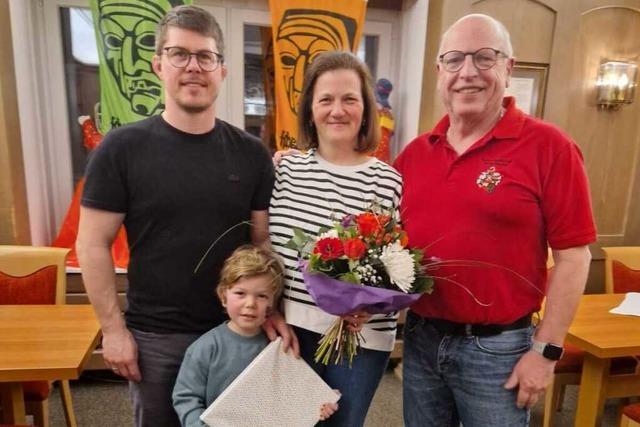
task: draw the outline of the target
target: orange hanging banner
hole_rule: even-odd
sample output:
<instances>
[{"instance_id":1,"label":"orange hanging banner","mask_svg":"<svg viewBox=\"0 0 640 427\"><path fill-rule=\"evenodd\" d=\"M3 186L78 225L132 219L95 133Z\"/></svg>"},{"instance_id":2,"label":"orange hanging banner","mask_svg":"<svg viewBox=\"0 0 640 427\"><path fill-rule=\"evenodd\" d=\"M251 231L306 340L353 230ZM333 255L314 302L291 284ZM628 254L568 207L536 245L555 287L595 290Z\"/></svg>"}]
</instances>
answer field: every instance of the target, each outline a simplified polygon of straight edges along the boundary
<instances>
[{"instance_id":1,"label":"orange hanging banner","mask_svg":"<svg viewBox=\"0 0 640 427\"><path fill-rule=\"evenodd\" d=\"M320 52L336 50L346 50L356 53L359 44L365 18L367 0L269 0L272 20L275 74L276 124L276 144L279 149L296 148L297 128L297 104L302 88L304 73L307 67Z\"/></svg>"}]
</instances>

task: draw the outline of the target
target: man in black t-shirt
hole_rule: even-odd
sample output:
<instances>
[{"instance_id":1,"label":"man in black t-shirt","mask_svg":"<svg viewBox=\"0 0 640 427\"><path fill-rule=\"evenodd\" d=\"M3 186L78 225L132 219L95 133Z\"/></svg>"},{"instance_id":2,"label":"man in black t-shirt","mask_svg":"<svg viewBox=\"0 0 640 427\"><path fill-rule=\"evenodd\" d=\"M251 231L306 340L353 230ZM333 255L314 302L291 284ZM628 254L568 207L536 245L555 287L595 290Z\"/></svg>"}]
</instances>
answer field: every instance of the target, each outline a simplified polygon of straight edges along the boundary
<instances>
[{"instance_id":1,"label":"man in black t-shirt","mask_svg":"<svg viewBox=\"0 0 640 427\"><path fill-rule=\"evenodd\" d=\"M215 101L227 71L223 61L223 41L219 25L207 11L193 6L180 6L170 11L159 24L152 67L163 83L166 109L162 114L110 131L96 151L88 166L83 194L77 247L85 285L102 327L104 361L114 372L130 380L136 426L180 426L171 402L171 393L185 349L200 335L224 321L226 317L215 295L215 286L223 261L236 247L249 242L268 246L268 209L274 177L270 156L258 139L216 118ZM119 228L124 222L130 248L128 307L123 321L117 299L114 272L110 248ZM276 313L271 320L272 327L297 349L297 345L282 317Z\"/></svg>"}]
</instances>

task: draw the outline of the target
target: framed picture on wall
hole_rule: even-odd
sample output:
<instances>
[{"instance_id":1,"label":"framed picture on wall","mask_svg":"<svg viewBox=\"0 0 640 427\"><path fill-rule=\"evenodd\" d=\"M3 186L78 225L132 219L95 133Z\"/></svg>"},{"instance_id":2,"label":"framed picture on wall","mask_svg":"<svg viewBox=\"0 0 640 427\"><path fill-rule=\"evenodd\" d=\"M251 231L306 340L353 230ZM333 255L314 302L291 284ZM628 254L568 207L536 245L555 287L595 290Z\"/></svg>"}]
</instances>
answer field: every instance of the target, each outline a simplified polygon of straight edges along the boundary
<instances>
[{"instance_id":1,"label":"framed picture on wall","mask_svg":"<svg viewBox=\"0 0 640 427\"><path fill-rule=\"evenodd\" d=\"M517 107L529 115L542 118L543 114L548 70L548 65L544 64L528 63L516 63L513 70L510 85L507 89L505 95L515 97Z\"/></svg>"}]
</instances>

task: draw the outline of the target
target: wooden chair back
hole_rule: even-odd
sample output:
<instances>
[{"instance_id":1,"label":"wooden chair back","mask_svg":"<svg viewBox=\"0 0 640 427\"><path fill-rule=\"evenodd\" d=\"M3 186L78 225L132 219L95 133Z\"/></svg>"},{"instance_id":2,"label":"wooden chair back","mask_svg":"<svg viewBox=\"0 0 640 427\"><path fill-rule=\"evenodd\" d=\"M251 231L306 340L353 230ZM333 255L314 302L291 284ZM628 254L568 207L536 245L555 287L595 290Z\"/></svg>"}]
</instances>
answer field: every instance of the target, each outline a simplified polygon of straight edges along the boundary
<instances>
[{"instance_id":1,"label":"wooden chair back","mask_svg":"<svg viewBox=\"0 0 640 427\"><path fill-rule=\"evenodd\" d=\"M0 271L8 275L19 277L27 276L45 267L54 265L57 267L56 276L56 281L55 304L64 304L66 296L66 282L65 259L70 250L65 248L23 246L5 245L0 245Z\"/></svg>"},{"instance_id":2,"label":"wooden chair back","mask_svg":"<svg viewBox=\"0 0 640 427\"><path fill-rule=\"evenodd\" d=\"M640 291L640 247L632 246L621 246L619 247L602 247L605 257L605 289L607 293L615 293L617 288L615 284L614 261L621 263L628 269L628 276L627 281L634 281L633 287L635 291Z\"/></svg>"}]
</instances>

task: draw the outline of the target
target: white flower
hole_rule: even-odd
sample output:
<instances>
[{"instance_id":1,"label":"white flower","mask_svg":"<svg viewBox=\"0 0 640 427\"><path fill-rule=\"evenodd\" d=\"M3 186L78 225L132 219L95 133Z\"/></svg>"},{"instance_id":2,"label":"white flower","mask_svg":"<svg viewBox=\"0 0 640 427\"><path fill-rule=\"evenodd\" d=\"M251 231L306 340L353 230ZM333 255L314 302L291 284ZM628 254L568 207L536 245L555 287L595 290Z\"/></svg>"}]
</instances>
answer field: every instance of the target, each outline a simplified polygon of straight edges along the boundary
<instances>
[{"instance_id":1,"label":"white flower","mask_svg":"<svg viewBox=\"0 0 640 427\"><path fill-rule=\"evenodd\" d=\"M325 238L337 238L339 237L338 232L337 230L332 228L321 234L320 235L318 238L318 240Z\"/></svg>"},{"instance_id":2,"label":"white flower","mask_svg":"<svg viewBox=\"0 0 640 427\"><path fill-rule=\"evenodd\" d=\"M399 241L397 241L382 248L382 252L380 258L390 278L391 282L400 288L405 293L409 292L415 279L414 260L409 251L403 248Z\"/></svg>"}]
</instances>

